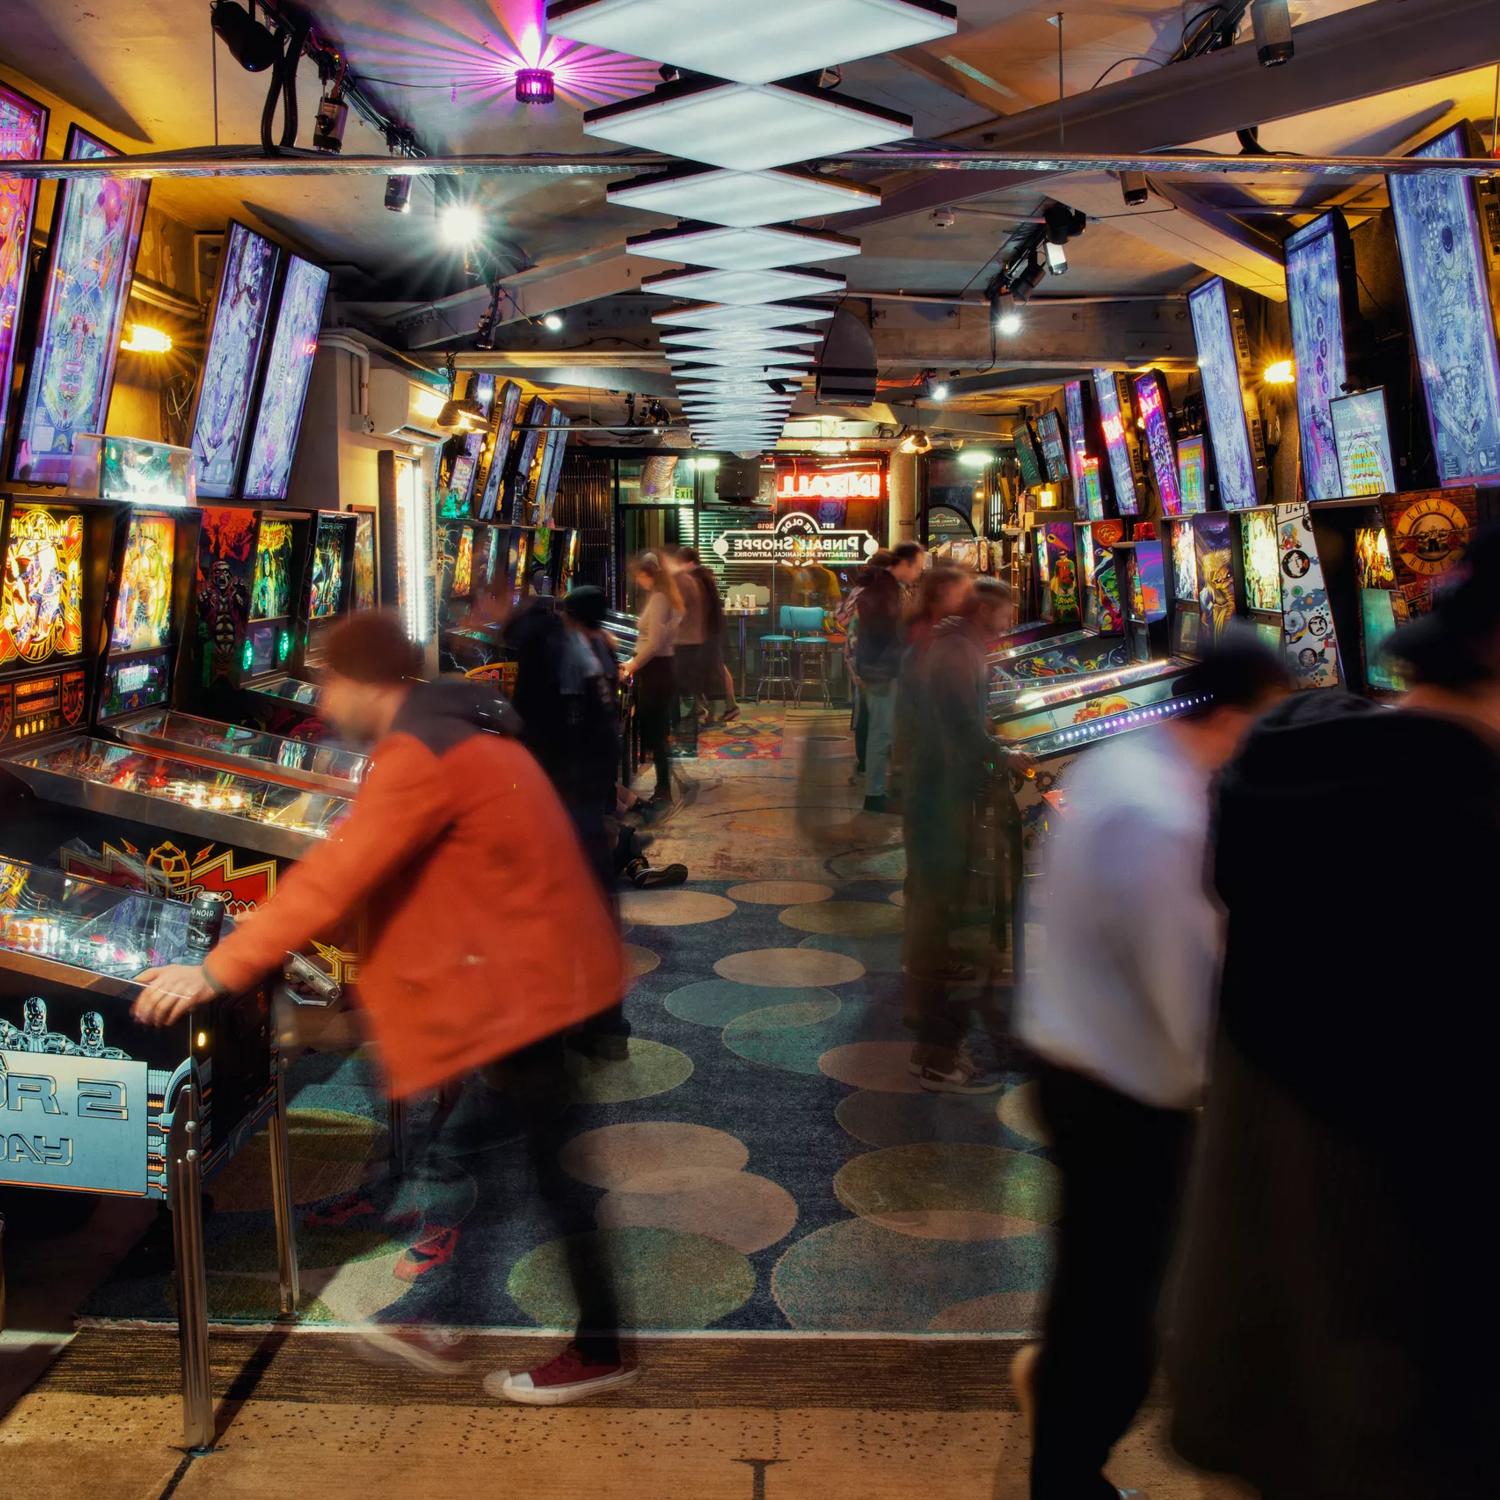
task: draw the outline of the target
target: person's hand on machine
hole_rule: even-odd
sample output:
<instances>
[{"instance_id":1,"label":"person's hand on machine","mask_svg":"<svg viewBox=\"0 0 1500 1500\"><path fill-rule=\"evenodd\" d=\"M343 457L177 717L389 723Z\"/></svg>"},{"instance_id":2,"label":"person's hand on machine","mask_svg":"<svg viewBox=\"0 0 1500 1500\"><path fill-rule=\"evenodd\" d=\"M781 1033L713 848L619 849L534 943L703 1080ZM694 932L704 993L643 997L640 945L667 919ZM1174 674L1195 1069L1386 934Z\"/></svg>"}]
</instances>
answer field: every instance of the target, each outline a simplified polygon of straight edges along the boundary
<instances>
[{"instance_id":1,"label":"person's hand on machine","mask_svg":"<svg viewBox=\"0 0 1500 1500\"><path fill-rule=\"evenodd\" d=\"M145 969L136 977L144 988L131 1009L134 1019L143 1024L155 1026L167 1026L211 999L219 992L203 965L174 964Z\"/></svg>"}]
</instances>

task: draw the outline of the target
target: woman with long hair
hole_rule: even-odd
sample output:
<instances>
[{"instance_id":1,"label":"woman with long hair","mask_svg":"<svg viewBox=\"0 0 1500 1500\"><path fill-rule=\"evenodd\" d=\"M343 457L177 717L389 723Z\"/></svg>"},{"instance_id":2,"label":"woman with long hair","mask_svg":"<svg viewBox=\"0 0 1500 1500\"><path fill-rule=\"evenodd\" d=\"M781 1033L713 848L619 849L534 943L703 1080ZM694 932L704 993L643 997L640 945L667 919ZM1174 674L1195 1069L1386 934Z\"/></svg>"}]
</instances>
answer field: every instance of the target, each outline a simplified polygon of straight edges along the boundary
<instances>
[{"instance_id":1,"label":"woman with long hair","mask_svg":"<svg viewBox=\"0 0 1500 1500\"><path fill-rule=\"evenodd\" d=\"M659 806L671 802L670 716L675 690L674 660L676 636L685 614L684 599L673 571L657 552L643 551L630 564L634 581L646 597L638 617L638 639L635 654L622 668L622 676L635 681L639 724L643 744L653 758L656 782L653 802Z\"/></svg>"}]
</instances>

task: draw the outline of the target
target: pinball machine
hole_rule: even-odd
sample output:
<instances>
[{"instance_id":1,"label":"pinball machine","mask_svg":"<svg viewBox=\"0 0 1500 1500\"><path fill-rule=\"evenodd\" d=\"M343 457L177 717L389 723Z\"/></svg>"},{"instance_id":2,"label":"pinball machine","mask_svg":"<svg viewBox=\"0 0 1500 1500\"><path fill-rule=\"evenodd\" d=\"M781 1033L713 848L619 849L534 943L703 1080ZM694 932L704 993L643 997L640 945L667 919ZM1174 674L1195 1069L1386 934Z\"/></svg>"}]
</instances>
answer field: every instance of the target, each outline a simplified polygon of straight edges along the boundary
<instances>
[{"instance_id":1,"label":"pinball machine","mask_svg":"<svg viewBox=\"0 0 1500 1500\"><path fill-rule=\"evenodd\" d=\"M212 855L212 845L191 856L161 835L176 811L254 794L254 788L165 757L138 757L128 772L114 759L132 753L90 733L96 697L120 703L167 687L171 666L160 657L176 596L164 606L150 591L172 578L166 559L181 556L176 524L192 515L87 501L45 502L12 496L0 514L5 593L0 598L0 1093L12 1125L0 1157L0 1181L13 1186L163 1199L173 1211L183 1361L185 1430L190 1444L211 1441L200 1188L269 1119L284 1312L294 1311L297 1296L281 1074L267 993L225 996L170 1028L142 1028L129 1016L138 972L155 963L194 962L211 948L234 905L210 877L189 885L191 864ZM111 584L131 547L159 554L125 586ZM88 838L114 839L122 861L111 869L87 848Z\"/></svg>"}]
</instances>

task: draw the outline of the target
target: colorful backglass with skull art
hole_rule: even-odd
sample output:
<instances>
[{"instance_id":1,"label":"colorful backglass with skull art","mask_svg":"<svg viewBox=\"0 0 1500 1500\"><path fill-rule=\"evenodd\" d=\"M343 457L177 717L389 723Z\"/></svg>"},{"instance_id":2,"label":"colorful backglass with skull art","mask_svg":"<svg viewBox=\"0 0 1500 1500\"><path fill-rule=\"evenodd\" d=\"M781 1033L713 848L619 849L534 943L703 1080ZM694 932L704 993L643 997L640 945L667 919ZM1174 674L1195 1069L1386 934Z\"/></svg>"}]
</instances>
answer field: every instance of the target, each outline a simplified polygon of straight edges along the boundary
<instances>
[{"instance_id":1,"label":"colorful backglass with skull art","mask_svg":"<svg viewBox=\"0 0 1500 1500\"><path fill-rule=\"evenodd\" d=\"M1231 518L1225 513L1209 513L1196 523L1195 534L1199 596L1202 621L1200 640L1205 647L1212 645L1235 617L1235 586L1232 553Z\"/></svg>"},{"instance_id":2,"label":"colorful backglass with skull art","mask_svg":"<svg viewBox=\"0 0 1500 1500\"><path fill-rule=\"evenodd\" d=\"M32 665L80 654L83 647L82 604L83 520L77 511L58 511L42 506L20 506L12 513L4 561L3 595L0 599L0 663L18 660Z\"/></svg>"},{"instance_id":3,"label":"colorful backglass with skull art","mask_svg":"<svg viewBox=\"0 0 1500 1500\"><path fill-rule=\"evenodd\" d=\"M289 522L266 518L261 521L257 537L255 571L251 597L250 618L254 620L274 619L287 615L290 611L293 540L293 528Z\"/></svg>"},{"instance_id":4,"label":"colorful backglass with skull art","mask_svg":"<svg viewBox=\"0 0 1500 1500\"><path fill-rule=\"evenodd\" d=\"M176 527L173 517L134 515L129 524L110 644L113 651L141 652L157 650L167 644L171 624L172 588Z\"/></svg>"}]
</instances>

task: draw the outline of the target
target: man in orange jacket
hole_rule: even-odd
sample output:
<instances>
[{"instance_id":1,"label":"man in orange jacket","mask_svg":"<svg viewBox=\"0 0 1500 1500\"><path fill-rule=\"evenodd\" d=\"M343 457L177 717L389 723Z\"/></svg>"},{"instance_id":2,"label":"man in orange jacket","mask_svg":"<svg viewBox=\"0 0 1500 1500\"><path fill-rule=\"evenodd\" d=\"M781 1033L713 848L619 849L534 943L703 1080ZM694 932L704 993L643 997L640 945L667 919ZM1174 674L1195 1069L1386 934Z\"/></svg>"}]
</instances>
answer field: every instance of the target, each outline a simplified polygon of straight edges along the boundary
<instances>
[{"instance_id":1,"label":"man in orange jacket","mask_svg":"<svg viewBox=\"0 0 1500 1500\"><path fill-rule=\"evenodd\" d=\"M510 707L468 681L422 682L421 656L392 613L371 611L344 620L328 637L319 710L344 739L374 742L370 769L345 822L283 878L273 899L244 921L197 966L175 965L145 971L135 1013L144 1022L166 1025L217 993L246 989L363 907L370 939L358 986L390 1094L402 1099L493 1066L521 1095L542 1100L529 1143L555 1229L566 1235L555 1157L555 1127L544 1123L567 1091L563 1044L566 1031L619 1003L624 987L620 938L565 812L544 772L514 737L519 726ZM562 1356L537 1370L505 1379L501 1395L532 1404L557 1404L624 1383L634 1375L620 1360L612 1279L591 1254L592 1237L572 1234L567 1241L581 1313L579 1336ZM450 1260L458 1231L445 1228L430 1248L437 1264Z\"/></svg>"}]
</instances>

